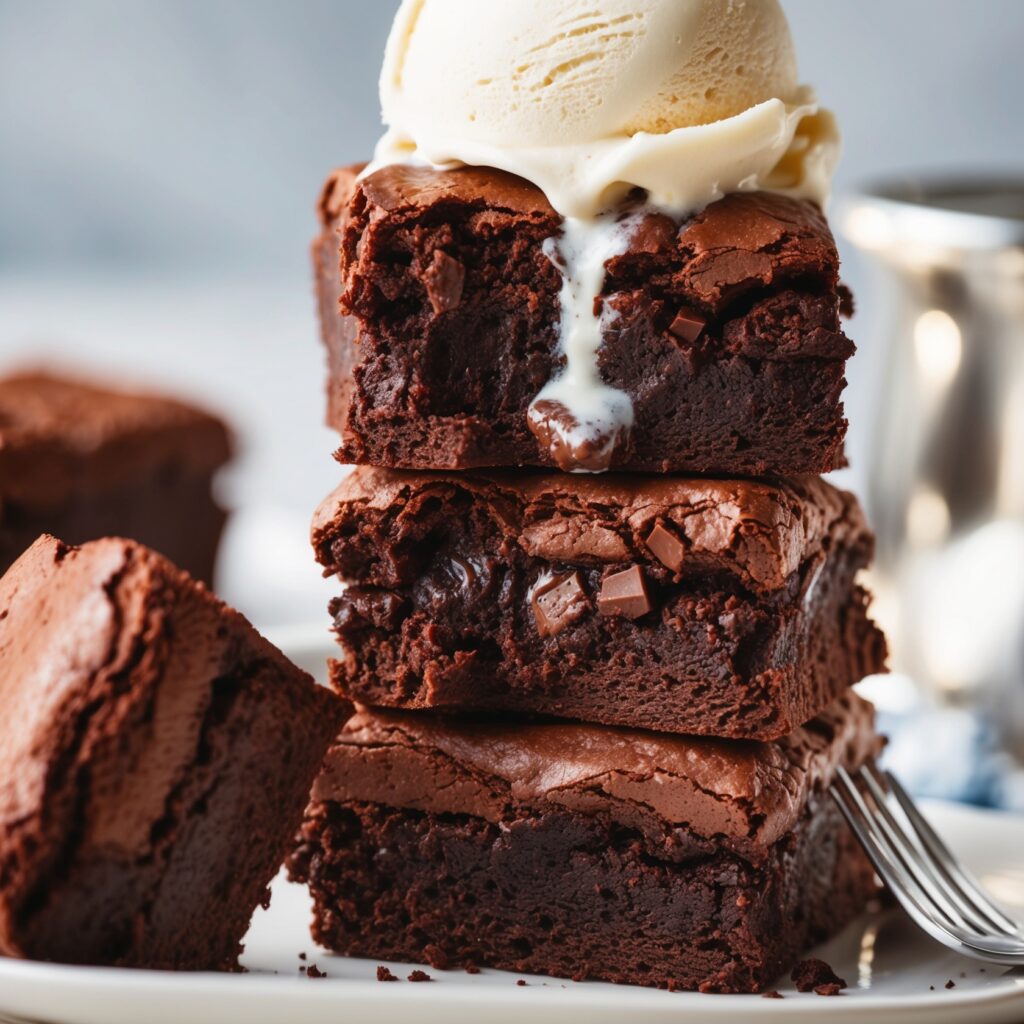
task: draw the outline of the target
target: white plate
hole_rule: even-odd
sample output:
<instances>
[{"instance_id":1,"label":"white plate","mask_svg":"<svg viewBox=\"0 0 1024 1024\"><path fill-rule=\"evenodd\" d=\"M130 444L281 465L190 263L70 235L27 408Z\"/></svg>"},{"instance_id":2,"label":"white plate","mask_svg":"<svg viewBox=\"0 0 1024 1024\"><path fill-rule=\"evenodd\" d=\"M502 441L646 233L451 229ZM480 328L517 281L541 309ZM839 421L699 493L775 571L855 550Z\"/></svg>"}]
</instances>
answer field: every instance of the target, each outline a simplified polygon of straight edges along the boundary
<instances>
[{"instance_id":1,"label":"white plate","mask_svg":"<svg viewBox=\"0 0 1024 1024\"><path fill-rule=\"evenodd\" d=\"M897 909L866 916L818 951L852 987L836 999L796 993L789 980L779 980L782 1001L752 996L717 996L528 977L526 987L516 985L517 975L489 970L477 975L428 969L434 981L415 985L404 980L413 965L389 965L401 982L381 984L374 979L377 962L333 957L316 948L308 937L309 903L305 891L278 878L270 911L258 912L247 940L246 975L178 974L45 965L0 959L0 1014L57 1024L342 1024L372 1020L377 1024L464 1024L510 1024L579 1021L613 1024L657 1022L726 1024L760 1018L776 1020L870 1021L876 1024L955 1021L976 1024L1017 1024L1024 1019L1024 970L1006 970L956 956L919 933ZM925 807L936 828L1007 907L1024 912L1024 818L931 802ZM298 973L303 963L315 963L328 977L313 980Z\"/></svg>"}]
</instances>

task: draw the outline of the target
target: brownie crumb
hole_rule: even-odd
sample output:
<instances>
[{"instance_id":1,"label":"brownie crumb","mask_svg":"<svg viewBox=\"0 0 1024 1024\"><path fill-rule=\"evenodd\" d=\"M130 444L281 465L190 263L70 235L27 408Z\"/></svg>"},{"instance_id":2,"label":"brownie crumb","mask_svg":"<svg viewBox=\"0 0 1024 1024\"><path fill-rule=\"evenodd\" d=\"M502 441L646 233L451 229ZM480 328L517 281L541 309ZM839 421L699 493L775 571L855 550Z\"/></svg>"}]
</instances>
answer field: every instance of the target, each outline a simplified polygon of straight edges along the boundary
<instances>
[{"instance_id":1,"label":"brownie crumb","mask_svg":"<svg viewBox=\"0 0 1024 1024\"><path fill-rule=\"evenodd\" d=\"M930 991L934 991L935 990L935 986L934 985L930 985L929 988Z\"/></svg>"},{"instance_id":2,"label":"brownie crumb","mask_svg":"<svg viewBox=\"0 0 1024 1024\"><path fill-rule=\"evenodd\" d=\"M840 995L841 991L842 985L832 982L815 986L813 990L816 995L829 997Z\"/></svg>"},{"instance_id":3,"label":"brownie crumb","mask_svg":"<svg viewBox=\"0 0 1024 1024\"><path fill-rule=\"evenodd\" d=\"M432 980L431 975L421 970L417 969L412 971L408 977L408 981L413 982L428 982Z\"/></svg>"},{"instance_id":4,"label":"brownie crumb","mask_svg":"<svg viewBox=\"0 0 1024 1024\"><path fill-rule=\"evenodd\" d=\"M395 975L384 965L379 965L376 969L376 978L378 982L388 982L397 981L400 979Z\"/></svg>"},{"instance_id":5,"label":"brownie crumb","mask_svg":"<svg viewBox=\"0 0 1024 1024\"><path fill-rule=\"evenodd\" d=\"M955 987L955 983L952 979L948 979L944 986L947 990Z\"/></svg>"},{"instance_id":6,"label":"brownie crumb","mask_svg":"<svg viewBox=\"0 0 1024 1024\"><path fill-rule=\"evenodd\" d=\"M469 965L465 967L465 973L472 975L476 975L481 973L481 969L474 965Z\"/></svg>"},{"instance_id":7,"label":"brownie crumb","mask_svg":"<svg viewBox=\"0 0 1024 1024\"><path fill-rule=\"evenodd\" d=\"M837 986L837 990L848 987L846 981L836 975L830 965L820 959L810 958L799 963L792 971L791 978L799 992L816 991L821 988ZM817 993L821 994L833 994L831 993Z\"/></svg>"},{"instance_id":8,"label":"brownie crumb","mask_svg":"<svg viewBox=\"0 0 1024 1024\"><path fill-rule=\"evenodd\" d=\"M307 955L305 952L301 952L298 954L298 958L303 961L307 960Z\"/></svg>"},{"instance_id":9,"label":"brownie crumb","mask_svg":"<svg viewBox=\"0 0 1024 1024\"><path fill-rule=\"evenodd\" d=\"M762 998L775 999L780 999L784 998L782 994L776 990L770 990L762 993Z\"/></svg>"},{"instance_id":10,"label":"brownie crumb","mask_svg":"<svg viewBox=\"0 0 1024 1024\"><path fill-rule=\"evenodd\" d=\"M310 964L305 971L306 977L315 979L328 977L327 976L326 972L319 970L316 964Z\"/></svg>"},{"instance_id":11,"label":"brownie crumb","mask_svg":"<svg viewBox=\"0 0 1024 1024\"><path fill-rule=\"evenodd\" d=\"M523 979L518 979L516 983L517 986L526 986L527 982Z\"/></svg>"}]
</instances>

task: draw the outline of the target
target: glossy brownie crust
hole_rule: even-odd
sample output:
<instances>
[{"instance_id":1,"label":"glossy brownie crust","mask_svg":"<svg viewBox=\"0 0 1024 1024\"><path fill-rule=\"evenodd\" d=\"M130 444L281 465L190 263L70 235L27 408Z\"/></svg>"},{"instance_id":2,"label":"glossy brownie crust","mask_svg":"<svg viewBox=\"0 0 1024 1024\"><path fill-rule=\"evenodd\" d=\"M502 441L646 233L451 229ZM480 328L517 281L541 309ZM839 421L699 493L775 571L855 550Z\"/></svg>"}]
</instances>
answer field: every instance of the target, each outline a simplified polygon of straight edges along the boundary
<instances>
[{"instance_id":1,"label":"glossy brownie crust","mask_svg":"<svg viewBox=\"0 0 1024 1024\"><path fill-rule=\"evenodd\" d=\"M731 743L580 726L423 725L424 716L362 713L352 720L329 755L291 865L294 875L309 882L315 901L314 938L336 952L382 959L429 962L440 969L470 965L708 992L754 992L766 987L810 946L834 933L860 912L875 889L872 870L825 791L836 763L859 765L877 746L864 705L851 698L781 744Z\"/></svg>"},{"instance_id":2,"label":"glossy brownie crust","mask_svg":"<svg viewBox=\"0 0 1024 1024\"><path fill-rule=\"evenodd\" d=\"M161 557L129 541L101 540L76 549L44 536L0 580L0 702L5 710L0 731L0 954L59 962L178 969L233 969L253 911L263 899L298 826L322 757L350 708L286 660L242 618Z\"/></svg>"},{"instance_id":3,"label":"glossy brownie crust","mask_svg":"<svg viewBox=\"0 0 1024 1024\"><path fill-rule=\"evenodd\" d=\"M778 738L814 716L863 676L884 670L885 641L866 614L866 595L854 579L870 558L873 542L854 497L813 478L773 483L659 477L417 473L360 467L324 502L313 521L313 546L324 569L350 584L330 606L343 656L331 664L332 681L339 692L360 703L383 707L516 711L681 733L767 739Z\"/></svg>"},{"instance_id":4,"label":"glossy brownie crust","mask_svg":"<svg viewBox=\"0 0 1024 1024\"><path fill-rule=\"evenodd\" d=\"M557 351L559 272L541 249L545 239L558 235L561 222L540 191L521 179L484 167L449 171L390 165L357 182L357 167L338 170L328 181L320 204L322 232L313 247L323 334L329 355L328 422L341 433L340 461L407 468L461 469L474 467L554 465L551 455L528 428L528 405L560 366ZM600 355L602 377L631 396L636 418L629 442L615 451L611 469L732 475L821 473L842 465L844 362L855 350L839 326L838 254L824 218L814 205L764 193L730 195L681 225L658 213L645 218L626 254L609 262L604 299L616 312Z\"/></svg>"},{"instance_id":5,"label":"glossy brownie crust","mask_svg":"<svg viewBox=\"0 0 1024 1024\"><path fill-rule=\"evenodd\" d=\"M0 574L43 533L54 534L72 545L107 536L129 536L160 552L191 575L209 582L225 517L211 495L211 478L230 456L230 438L224 423L199 409L163 397L114 391L81 381L40 374L22 374L0 379Z\"/></svg>"}]
</instances>

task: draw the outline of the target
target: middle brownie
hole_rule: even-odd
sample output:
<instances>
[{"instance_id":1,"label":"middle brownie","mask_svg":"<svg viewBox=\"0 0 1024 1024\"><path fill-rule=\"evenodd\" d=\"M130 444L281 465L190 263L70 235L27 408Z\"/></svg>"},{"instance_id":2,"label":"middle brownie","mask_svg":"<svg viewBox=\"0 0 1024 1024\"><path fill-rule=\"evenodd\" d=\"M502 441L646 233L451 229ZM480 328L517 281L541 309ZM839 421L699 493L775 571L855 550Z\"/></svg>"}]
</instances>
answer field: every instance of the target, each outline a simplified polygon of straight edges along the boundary
<instances>
[{"instance_id":1,"label":"middle brownie","mask_svg":"<svg viewBox=\"0 0 1024 1024\"><path fill-rule=\"evenodd\" d=\"M866 613L867 595L855 579L872 554L872 538L854 497L814 478L751 482L668 477L425 473L360 467L320 507L313 522L313 545L324 569L349 584L330 607L343 655L330 666L334 688L359 703L389 707L518 711L673 732L768 740L778 738L812 718L857 680L884 669L885 641Z\"/></svg>"}]
</instances>

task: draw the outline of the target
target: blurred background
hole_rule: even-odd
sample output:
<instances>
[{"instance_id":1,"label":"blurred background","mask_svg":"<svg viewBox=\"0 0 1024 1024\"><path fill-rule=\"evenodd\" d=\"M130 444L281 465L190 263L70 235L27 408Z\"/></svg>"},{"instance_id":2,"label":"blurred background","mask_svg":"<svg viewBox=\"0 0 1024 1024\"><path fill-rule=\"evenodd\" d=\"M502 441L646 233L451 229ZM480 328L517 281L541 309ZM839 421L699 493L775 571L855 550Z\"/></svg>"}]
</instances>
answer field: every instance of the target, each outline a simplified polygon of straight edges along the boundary
<instances>
[{"instance_id":1,"label":"blurred background","mask_svg":"<svg viewBox=\"0 0 1024 1024\"><path fill-rule=\"evenodd\" d=\"M331 166L367 157L380 131L376 83L383 45L398 0L0 0L0 368L44 362L104 372L194 397L225 413L238 430L243 453L223 485L235 513L223 553L219 589L262 627L280 630L322 620L328 587L319 578L306 542L310 511L339 478L331 436L322 425L322 366L307 259L318 189ZM893 347L921 336L947 355L967 338L955 305L975 302L972 290L949 282L979 270L956 261L935 269L927 252L916 269L897 268L884 250L904 247L871 204L860 208L849 198L874 181L982 173L1006 177L1024 171L1020 55L1024 42L1024 4L1016 0L860 0L855 4L785 0L803 74L840 118L846 149L836 184L835 222L853 225L840 239L846 278L857 296L858 314L849 330L861 349L849 371L850 466L839 481L869 495L875 519L894 509L900 524L890 545L907 547L906 522L932 547L950 541L959 526L942 487L895 496L891 478L921 472L919 452L887 465L876 427L900 434L902 378L893 389ZM997 632L977 633L971 613L990 624L986 577L940 611L1000 653L1000 668L975 679L968 669L924 689L885 684L891 712L923 719L922 700L935 707L942 766L903 755L918 787L990 802L1024 803L1003 742L985 723L1024 703L1024 597L1004 610ZM994 573L1024 581L1021 534L1003 532L984 549ZM883 616L908 597L897 588L911 571L893 554L879 583ZM991 503L974 506L965 520L971 528L1007 518ZM930 574L927 592L960 594L957 576ZM939 296L922 285L908 310L909 280L941 283ZM962 646L944 658L978 664L974 649ZM1024 269L1005 264L1011 291Z\"/></svg>"}]
</instances>

